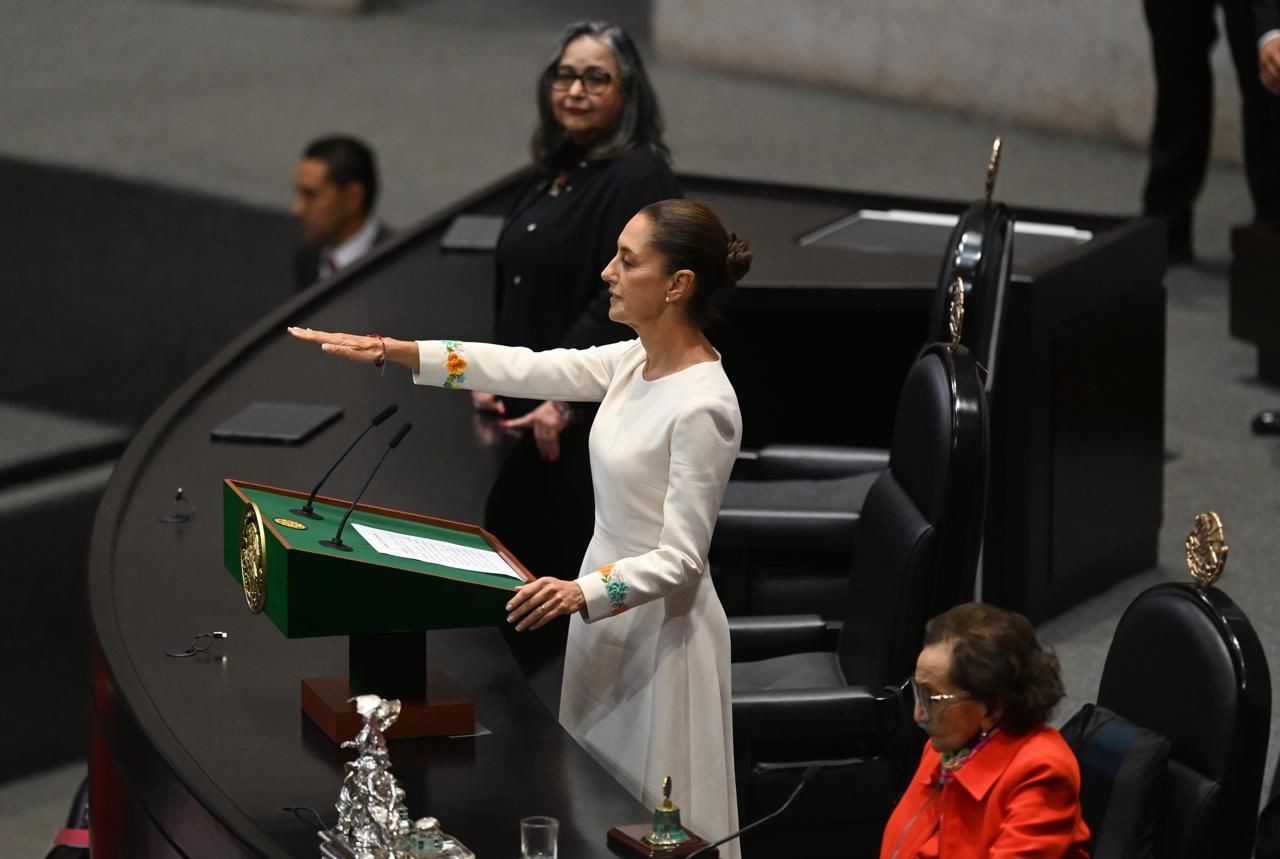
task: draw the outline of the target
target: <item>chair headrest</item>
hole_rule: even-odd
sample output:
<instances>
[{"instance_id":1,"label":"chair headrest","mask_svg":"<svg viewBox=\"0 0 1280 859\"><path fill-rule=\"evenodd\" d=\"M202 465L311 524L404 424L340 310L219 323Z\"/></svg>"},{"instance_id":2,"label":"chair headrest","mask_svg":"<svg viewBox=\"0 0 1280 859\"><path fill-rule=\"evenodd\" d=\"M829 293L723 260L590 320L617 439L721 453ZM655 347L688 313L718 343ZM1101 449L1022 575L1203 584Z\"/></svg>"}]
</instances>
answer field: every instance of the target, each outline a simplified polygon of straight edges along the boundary
<instances>
[{"instance_id":1,"label":"chair headrest","mask_svg":"<svg viewBox=\"0 0 1280 859\"><path fill-rule=\"evenodd\" d=\"M1142 593L1125 612L1117 628L1106 661L1098 695L1098 704L1171 739L1176 757L1209 778L1221 779L1227 775L1232 750L1238 741L1236 725L1240 702L1235 661L1222 629L1191 596L1189 587L1157 588Z\"/></svg>"},{"instance_id":2,"label":"chair headrest","mask_svg":"<svg viewBox=\"0 0 1280 859\"><path fill-rule=\"evenodd\" d=\"M1252 855L1271 714L1271 678L1264 651L1252 625L1241 610L1226 594L1214 587L1202 589L1182 584L1168 583L1152 587L1135 599L1121 620L1107 657L1097 703L1168 737L1172 744L1170 771L1181 765L1199 778L1184 778L1196 798L1204 794L1203 785L1217 785L1221 798L1206 806L1207 836L1214 855L1243 858Z\"/></svg>"},{"instance_id":3,"label":"chair headrest","mask_svg":"<svg viewBox=\"0 0 1280 859\"><path fill-rule=\"evenodd\" d=\"M971 204L959 218L949 237L939 272L930 319L930 337L940 340L949 340L947 321L950 307L952 285L958 277L965 285L965 317L960 341L972 352L988 373L986 383L989 389L995 374L1011 269L1014 238L1012 212L1003 204L981 200Z\"/></svg>"},{"instance_id":4,"label":"chair headrest","mask_svg":"<svg viewBox=\"0 0 1280 859\"><path fill-rule=\"evenodd\" d=\"M949 236L938 278L938 289L948 287L960 268L995 276L999 257L1003 253L1005 240L1010 237L1013 217L1009 208L1003 203L978 200L971 203L959 217ZM967 233L975 238L971 246L972 256L966 259L958 259Z\"/></svg>"},{"instance_id":5,"label":"chair headrest","mask_svg":"<svg viewBox=\"0 0 1280 859\"><path fill-rule=\"evenodd\" d=\"M930 524L938 525L949 493L957 489L966 490L977 480L985 481L987 446L986 397L973 355L965 347L936 343L926 347L910 369L899 397L890 452L889 469ZM963 482L954 486L949 477Z\"/></svg>"},{"instance_id":6,"label":"chair headrest","mask_svg":"<svg viewBox=\"0 0 1280 859\"><path fill-rule=\"evenodd\" d=\"M1202 589L1183 584L1168 583L1151 587L1136 598L1122 617L1109 650L1097 702L1136 723L1164 734L1171 742L1170 774L1183 773L1170 781L1169 806L1173 820L1187 831L1175 836L1167 824L1162 833L1166 848L1158 855L1181 856L1209 855L1201 846L1212 845L1213 855L1243 859L1252 855L1271 714L1271 678L1264 651L1249 619L1226 594L1214 587ZM1181 850L1189 844L1197 845L1195 850Z\"/></svg>"},{"instance_id":7,"label":"chair headrest","mask_svg":"<svg viewBox=\"0 0 1280 859\"><path fill-rule=\"evenodd\" d=\"M952 366L947 351L930 349L920 356L910 369L900 394L891 443L889 470L926 520L933 524L938 522L946 495L948 469L954 441Z\"/></svg>"}]
</instances>

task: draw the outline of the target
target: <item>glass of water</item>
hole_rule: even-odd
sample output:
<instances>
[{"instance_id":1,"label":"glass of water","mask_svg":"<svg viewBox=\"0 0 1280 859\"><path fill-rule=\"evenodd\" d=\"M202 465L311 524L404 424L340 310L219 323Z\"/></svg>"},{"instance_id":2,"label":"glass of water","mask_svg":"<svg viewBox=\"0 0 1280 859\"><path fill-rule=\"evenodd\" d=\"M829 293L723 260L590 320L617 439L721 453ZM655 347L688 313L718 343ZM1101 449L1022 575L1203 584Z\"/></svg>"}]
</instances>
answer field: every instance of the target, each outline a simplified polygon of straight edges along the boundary
<instances>
[{"instance_id":1,"label":"glass of water","mask_svg":"<svg viewBox=\"0 0 1280 859\"><path fill-rule=\"evenodd\" d=\"M555 818L544 816L531 816L521 820L521 843L522 859L557 859L557 852L559 821Z\"/></svg>"}]
</instances>

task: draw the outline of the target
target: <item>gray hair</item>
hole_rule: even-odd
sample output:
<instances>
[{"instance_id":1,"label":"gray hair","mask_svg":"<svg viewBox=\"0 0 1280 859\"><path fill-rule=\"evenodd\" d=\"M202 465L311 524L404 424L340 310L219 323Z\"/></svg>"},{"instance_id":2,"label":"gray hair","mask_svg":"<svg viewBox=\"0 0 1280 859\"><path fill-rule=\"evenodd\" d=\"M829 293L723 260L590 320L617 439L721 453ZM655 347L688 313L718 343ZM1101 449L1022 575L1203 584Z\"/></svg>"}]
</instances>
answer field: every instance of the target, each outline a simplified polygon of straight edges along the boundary
<instances>
[{"instance_id":1,"label":"gray hair","mask_svg":"<svg viewBox=\"0 0 1280 859\"><path fill-rule=\"evenodd\" d=\"M592 144L586 156L593 160L608 160L640 145L649 145L666 158L670 156L663 139L663 123L656 95L640 55L631 37L619 26L599 20L584 20L570 24L561 33L550 61L538 78L537 93L539 124L531 139L531 154L534 165L546 171L569 141L569 135L553 116L550 97L552 76L567 46L582 35L595 38L609 48L618 67L622 89L622 107L616 126Z\"/></svg>"}]
</instances>

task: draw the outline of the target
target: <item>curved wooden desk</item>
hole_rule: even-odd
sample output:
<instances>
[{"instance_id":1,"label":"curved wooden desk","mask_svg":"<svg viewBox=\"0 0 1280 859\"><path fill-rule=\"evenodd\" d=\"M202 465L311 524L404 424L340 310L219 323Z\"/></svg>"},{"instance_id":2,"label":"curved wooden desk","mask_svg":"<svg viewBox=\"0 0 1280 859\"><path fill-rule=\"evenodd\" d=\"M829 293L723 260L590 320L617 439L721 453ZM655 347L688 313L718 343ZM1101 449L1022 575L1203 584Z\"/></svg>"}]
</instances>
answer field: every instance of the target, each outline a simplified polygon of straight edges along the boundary
<instances>
[{"instance_id":1,"label":"curved wooden desk","mask_svg":"<svg viewBox=\"0 0 1280 859\"><path fill-rule=\"evenodd\" d=\"M476 441L469 398L456 392L413 388L406 373L338 362L286 337L285 325L396 335L486 338L491 330L493 271L489 255L442 251L440 237L458 211L503 213L514 187L511 177L411 229L334 280L296 297L243 335L182 386L139 432L118 466L97 517L90 551L93 848L96 856L314 856L317 842L311 827L281 807L312 806L331 823L345 757L299 712L298 679L344 672L346 643L343 639L285 640L270 623L252 615L221 565L220 484L227 477L307 490L370 417L392 401L416 428L374 480L365 502L478 523L501 455ZM992 434L1003 441L993 469L993 533L1008 535L988 546L986 587L1014 607L1053 607L1145 566L1159 528L1163 366L1163 303L1157 229L1150 224L1063 214L1060 218L1095 231L1095 239L1017 273L1010 303L1004 401ZM742 404L749 445L786 441L877 445L886 439L898 388L924 333L938 262L933 254L872 254L798 245L796 238L864 206L958 213L964 204L682 176L685 191L719 211L728 226L752 240L757 263L727 309L733 324L717 339ZM605 833L612 825L643 821L649 815L572 741L528 686L496 629L429 634L429 662L476 702L485 737L399 742L391 755L413 816L430 814L481 856L515 855L522 815L559 816L564 856L606 855ZM298 448L210 442L209 429L259 399L333 403L344 408L344 418ZM351 498L363 482L386 437L371 434L325 485L325 494ZM855 388L859 395L854 421L796 421L794 415ZM230 633L212 649L222 658L171 659L163 653L213 629ZM197 509L195 521L176 526L158 522L179 486ZM1088 558L1076 544L1056 545L1078 525L1093 528ZM1097 536L1097 498L1112 498L1111 531ZM800 373L784 359L793 345L811 370ZM1102 460L1110 471L1079 468Z\"/></svg>"},{"instance_id":2,"label":"curved wooden desk","mask_svg":"<svg viewBox=\"0 0 1280 859\"><path fill-rule=\"evenodd\" d=\"M395 423L366 439L330 478L325 493L354 496L399 420L413 420L416 429L376 477L365 500L465 521L479 521L499 455L474 441L469 398L451 391L414 389L406 373L335 362L285 335L286 323L360 331L433 331L473 337L489 328L492 270L488 256L442 254L436 243L447 215L425 224L381 255L329 285L298 297L245 334L176 392L135 438L115 473L96 520L90 559L93 853L99 857L190 856L316 856L319 844L311 827L282 806L312 807L330 824L348 752L340 751L299 711L299 678L345 672L346 642L340 638L286 640L267 620L253 615L220 561L220 480L231 475L308 489L371 416L390 401L401 404ZM496 629L429 634L429 662L476 702L478 722L493 733L473 738L393 742L392 761L413 816L436 815L446 830L483 856L518 855L520 817L540 813L559 817L564 856L609 855L604 838L610 826L644 820L648 813L574 743L529 688ZM345 409L341 420L298 448L211 442L209 429L255 399L334 403ZM211 648L219 657L170 658L165 649L186 646L195 634L215 630L230 634ZM194 520L181 526L160 523L178 486L197 510Z\"/></svg>"}]
</instances>

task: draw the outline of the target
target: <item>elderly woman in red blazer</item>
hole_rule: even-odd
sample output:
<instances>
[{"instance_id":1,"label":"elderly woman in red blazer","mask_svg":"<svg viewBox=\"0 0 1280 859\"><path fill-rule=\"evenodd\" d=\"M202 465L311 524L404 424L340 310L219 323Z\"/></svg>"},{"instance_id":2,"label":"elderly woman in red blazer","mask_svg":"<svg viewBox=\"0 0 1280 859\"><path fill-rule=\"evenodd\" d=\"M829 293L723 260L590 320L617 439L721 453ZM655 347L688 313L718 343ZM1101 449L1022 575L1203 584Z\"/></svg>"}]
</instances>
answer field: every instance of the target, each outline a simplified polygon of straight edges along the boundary
<instances>
[{"instance_id":1,"label":"elderly woman in red blazer","mask_svg":"<svg viewBox=\"0 0 1280 859\"><path fill-rule=\"evenodd\" d=\"M1079 805L1080 774L1074 755L1057 731L1045 723L1064 694L1057 658L1040 647L1030 623L1021 615L989 605L971 603L955 607L930 621L911 683L915 696L914 718L930 737L918 769L885 828L880 859L999 857L1088 859L1089 836Z\"/></svg>"}]
</instances>

